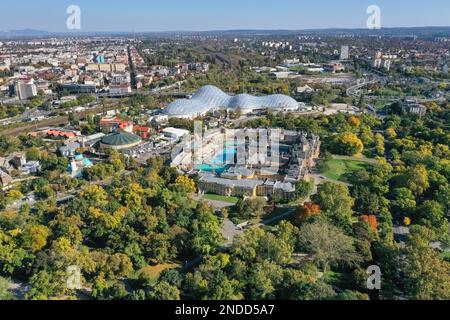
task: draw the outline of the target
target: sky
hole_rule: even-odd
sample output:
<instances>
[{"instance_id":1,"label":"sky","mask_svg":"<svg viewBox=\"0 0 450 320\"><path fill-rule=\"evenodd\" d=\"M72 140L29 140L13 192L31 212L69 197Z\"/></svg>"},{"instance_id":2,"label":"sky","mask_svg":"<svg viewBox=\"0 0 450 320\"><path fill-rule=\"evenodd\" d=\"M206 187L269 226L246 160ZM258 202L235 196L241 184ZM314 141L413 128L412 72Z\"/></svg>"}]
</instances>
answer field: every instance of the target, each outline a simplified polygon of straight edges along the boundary
<instances>
[{"instance_id":1,"label":"sky","mask_svg":"<svg viewBox=\"0 0 450 320\"><path fill-rule=\"evenodd\" d=\"M368 5L378 5L381 9L381 27L450 26L450 0L221 0L107 0L0 0L0 30L4 31L26 29L32 29L56 32L68 32L66 21L69 16L66 12L68 5L78 5L81 10L81 32L112 32L116 31L133 32L230 30L235 29L289 29L293 30L331 28L365 28L368 16L366 12Z\"/></svg>"}]
</instances>

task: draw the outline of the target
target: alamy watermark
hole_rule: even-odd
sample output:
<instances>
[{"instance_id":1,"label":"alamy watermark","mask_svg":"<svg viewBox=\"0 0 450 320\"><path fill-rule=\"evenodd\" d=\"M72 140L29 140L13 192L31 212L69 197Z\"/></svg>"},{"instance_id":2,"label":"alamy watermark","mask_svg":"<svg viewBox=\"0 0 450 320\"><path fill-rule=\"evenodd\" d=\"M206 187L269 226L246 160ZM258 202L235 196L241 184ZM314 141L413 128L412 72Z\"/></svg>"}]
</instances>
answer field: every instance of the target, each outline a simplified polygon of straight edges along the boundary
<instances>
[{"instance_id":1,"label":"alamy watermark","mask_svg":"<svg viewBox=\"0 0 450 320\"><path fill-rule=\"evenodd\" d=\"M375 5L371 5L367 8L366 13L370 15L369 16L366 23L367 28L372 30L375 29L381 29L381 9L379 6Z\"/></svg>"},{"instance_id":2,"label":"alamy watermark","mask_svg":"<svg viewBox=\"0 0 450 320\"><path fill-rule=\"evenodd\" d=\"M81 268L75 265L71 265L73 266L68 266L66 270L67 276L66 285L68 289L73 290L79 290L82 288L81 273Z\"/></svg>"},{"instance_id":3,"label":"alamy watermark","mask_svg":"<svg viewBox=\"0 0 450 320\"><path fill-rule=\"evenodd\" d=\"M380 290L381 288L381 270L379 266L375 265L372 265L367 268L366 272L370 275L367 279L367 288L370 290Z\"/></svg>"},{"instance_id":4,"label":"alamy watermark","mask_svg":"<svg viewBox=\"0 0 450 320\"><path fill-rule=\"evenodd\" d=\"M66 25L67 29L72 30L80 30L81 28L81 8L77 5L71 5L67 7L66 12L69 15L66 21Z\"/></svg>"}]
</instances>

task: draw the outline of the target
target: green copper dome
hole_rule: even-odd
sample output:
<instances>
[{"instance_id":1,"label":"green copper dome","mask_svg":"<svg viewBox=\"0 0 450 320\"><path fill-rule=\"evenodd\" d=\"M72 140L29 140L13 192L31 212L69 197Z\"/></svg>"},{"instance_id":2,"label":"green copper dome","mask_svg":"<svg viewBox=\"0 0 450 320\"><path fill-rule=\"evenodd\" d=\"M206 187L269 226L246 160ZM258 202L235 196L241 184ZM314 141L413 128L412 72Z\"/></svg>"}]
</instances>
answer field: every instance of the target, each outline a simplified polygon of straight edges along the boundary
<instances>
[{"instance_id":1,"label":"green copper dome","mask_svg":"<svg viewBox=\"0 0 450 320\"><path fill-rule=\"evenodd\" d=\"M101 144L107 147L130 147L138 144L141 142L141 138L138 136L134 134L126 132L118 132L120 133L116 133L106 136L101 140Z\"/></svg>"}]
</instances>

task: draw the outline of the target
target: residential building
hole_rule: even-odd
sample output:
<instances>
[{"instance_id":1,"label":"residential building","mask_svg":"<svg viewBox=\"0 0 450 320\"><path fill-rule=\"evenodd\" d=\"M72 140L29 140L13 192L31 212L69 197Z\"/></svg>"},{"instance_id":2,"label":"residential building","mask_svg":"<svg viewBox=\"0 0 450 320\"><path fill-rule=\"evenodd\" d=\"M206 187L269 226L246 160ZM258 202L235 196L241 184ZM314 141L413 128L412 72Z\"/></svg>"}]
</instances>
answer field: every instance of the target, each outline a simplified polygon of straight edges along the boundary
<instances>
[{"instance_id":1,"label":"residential building","mask_svg":"<svg viewBox=\"0 0 450 320\"><path fill-rule=\"evenodd\" d=\"M16 92L20 100L24 100L37 96L37 88L33 80L31 80L26 82L22 81L18 81L16 84L16 88L15 92Z\"/></svg>"},{"instance_id":2,"label":"residential building","mask_svg":"<svg viewBox=\"0 0 450 320\"><path fill-rule=\"evenodd\" d=\"M411 100L406 100L404 106L405 111L409 113L416 114L420 116L424 116L425 115L427 111L427 107L418 103L417 101Z\"/></svg>"},{"instance_id":3,"label":"residential building","mask_svg":"<svg viewBox=\"0 0 450 320\"><path fill-rule=\"evenodd\" d=\"M349 58L349 46L341 46L340 56L340 60L348 60Z\"/></svg>"},{"instance_id":4,"label":"residential building","mask_svg":"<svg viewBox=\"0 0 450 320\"><path fill-rule=\"evenodd\" d=\"M125 95L131 93L132 91L131 87L129 83L123 83L121 84L111 84L109 87L109 92L111 96L116 96Z\"/></svg>"}]
</instances>

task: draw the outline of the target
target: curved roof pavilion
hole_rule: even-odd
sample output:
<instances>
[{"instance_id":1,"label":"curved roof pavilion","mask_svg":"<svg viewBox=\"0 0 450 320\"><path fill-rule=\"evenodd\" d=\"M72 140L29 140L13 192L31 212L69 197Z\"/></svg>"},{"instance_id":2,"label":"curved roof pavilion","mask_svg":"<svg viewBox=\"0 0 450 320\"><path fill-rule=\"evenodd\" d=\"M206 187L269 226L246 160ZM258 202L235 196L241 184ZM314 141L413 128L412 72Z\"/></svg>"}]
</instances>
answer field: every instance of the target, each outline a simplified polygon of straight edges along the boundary
<instances>
[{"instance_id":1,"label":"curved roof pavilion","mask_svg":"<svg viewBox=\"0 0 450 320\"><path fill-rule=\"evenodd\" d=\"M182 99L172 102L163 112L170 117L189 117L203 115L209 111L224 110L234 111L240 109L245 113L249 113L256 110L268 109L277 110L296 110L299 106L298 102L289 96L278 94L260 97L247 94L240 94L235 96L231 96L214 86L209 85L201 88L193 95L191 99Z\"/></svg>"},{"instance_id":2,"label":"curved roof pavilion","mask_svg":"<svg viewBox=\"0 0 450 320\"><path fill-rule=\"evenodd\" d=\"M125 132L117 132L119 133L114 133L103 138L100 143L102 147L106 148L110 148L118 150L123 149L129 148L133 147L137 145L142 141L140 137L131 133Z\"/></svg>"}]
</instances>

